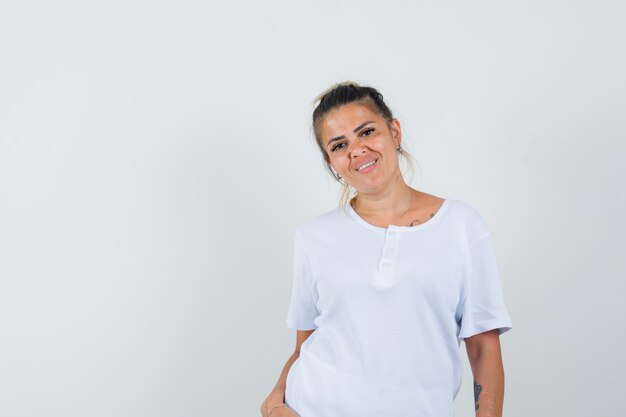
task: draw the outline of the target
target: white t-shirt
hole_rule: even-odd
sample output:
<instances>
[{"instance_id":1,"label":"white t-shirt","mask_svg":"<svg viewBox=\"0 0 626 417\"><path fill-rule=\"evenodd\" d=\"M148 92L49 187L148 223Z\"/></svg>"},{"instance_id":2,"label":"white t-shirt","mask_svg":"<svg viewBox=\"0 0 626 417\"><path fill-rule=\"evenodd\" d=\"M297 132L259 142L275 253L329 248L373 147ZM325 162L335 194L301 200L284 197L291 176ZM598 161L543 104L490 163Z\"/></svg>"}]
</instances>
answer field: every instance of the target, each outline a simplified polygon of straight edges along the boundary
<instances>
[{"instance_id":1,"label":"white t-shirt","mask_svg":"<svg viewBox=\"0 0 626 417\"><path fill-rule=\"evenodd\" d=\"M446 199L432 218L416 227L402 226L377 227L365 221L346 203L345 212L336 208L300 224L295 230L292 293L287 319L287 328L314 331L301 346L300 355L290 368L286 380L285 403L302 417L453 417L453 402L461 385L462 369L460 339L497 328L500 334L513 328L503 299L492 236L478 211L468 204L459 200Z\"/></svg>"}]
</instances>

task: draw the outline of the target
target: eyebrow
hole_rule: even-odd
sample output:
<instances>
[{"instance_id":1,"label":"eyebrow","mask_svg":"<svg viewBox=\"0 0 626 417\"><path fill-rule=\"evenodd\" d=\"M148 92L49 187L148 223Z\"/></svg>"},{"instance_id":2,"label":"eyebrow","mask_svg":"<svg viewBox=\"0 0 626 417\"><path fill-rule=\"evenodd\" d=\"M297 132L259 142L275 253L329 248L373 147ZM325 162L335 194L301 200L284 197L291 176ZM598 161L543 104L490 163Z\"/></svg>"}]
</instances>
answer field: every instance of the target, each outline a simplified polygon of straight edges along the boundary
<instances>
[{"instance_id":1,"label":"eyebrow","mask_svg":"<svg viewBox=\"0 0 626 417\"><path fill-rule=\"evenodd\" d=\"M355 133L361 129L366 125L372 123L374 123L374 121L367 121L356 127L353 131ZM331 142L332 142L345 138L345 135L341 135L331 139L328 141L327 146L331 144Z\"/></svg>"}]
</instances>

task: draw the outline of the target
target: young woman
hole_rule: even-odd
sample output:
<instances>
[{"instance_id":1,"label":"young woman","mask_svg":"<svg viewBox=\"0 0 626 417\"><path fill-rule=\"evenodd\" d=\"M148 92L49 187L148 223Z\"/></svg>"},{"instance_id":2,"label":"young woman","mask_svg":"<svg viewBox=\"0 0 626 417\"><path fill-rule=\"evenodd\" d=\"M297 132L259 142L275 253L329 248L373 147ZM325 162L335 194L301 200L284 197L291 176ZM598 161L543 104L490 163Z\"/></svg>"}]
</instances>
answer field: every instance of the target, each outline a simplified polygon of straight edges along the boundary
<instances>
[{"instance_id":1,"label":"young woman","mask_svg":"<svg viewBox=\"0 0 626 417\"><path fill-rule=\"evenodd\" d=\"M453 402L461 385L462 369L460 342L464 340L474 379L475 410L478 417L500 417L503 409L504 377L499 335L513 328L502 295L492 235L478 211L463 201L443 198L414 189L406 184L399 168L399 157L410 156L402 146L401 127L376 89L348 82L337 84L322 94L313 114L313 126L316 139L329 171L343 186L342 201L338 207L304 222L295 230L293 284L286 326L297 331L295 352L288 360L275 387L261 406L262 417L453 417ZM351 187L356 195L347 201Z\"/></svg>"}]
</instances>

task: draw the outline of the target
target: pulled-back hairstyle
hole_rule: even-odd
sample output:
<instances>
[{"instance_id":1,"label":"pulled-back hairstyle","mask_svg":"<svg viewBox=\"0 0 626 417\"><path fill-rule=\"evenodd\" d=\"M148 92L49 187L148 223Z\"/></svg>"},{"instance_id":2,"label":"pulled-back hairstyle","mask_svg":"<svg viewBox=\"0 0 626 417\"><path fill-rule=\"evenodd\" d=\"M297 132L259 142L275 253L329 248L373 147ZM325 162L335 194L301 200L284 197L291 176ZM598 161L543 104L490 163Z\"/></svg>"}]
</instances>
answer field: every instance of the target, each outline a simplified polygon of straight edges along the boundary
<instances>
[{"instance_id":1,"label":"pulled-back hairstyle","mask_svg":"<svg viewBox=\"0 0 626 417\"><path fill-rule=\"evenodd\" d=\"M352 187L344 181L332 168L330 162L330 158L324 146L320 133L320 125L326 115L330 112L339 108L344 105L352 103L357 103L365 105L378 114L390 125L393 118L392 112L383 100L383 96L379 91L372 87L368 86L362 86L355 82L349 81L344 81L333 85L317 96L313 103L315 106L312 117L312 127L316 142L323 156L326 168L334 179L342 185L340 201L338 206L342 207L347 203L350 197ZM404 141L399 153L408 163L412 171L411 155L406 149Z\"/></svg>"}]
</instances>

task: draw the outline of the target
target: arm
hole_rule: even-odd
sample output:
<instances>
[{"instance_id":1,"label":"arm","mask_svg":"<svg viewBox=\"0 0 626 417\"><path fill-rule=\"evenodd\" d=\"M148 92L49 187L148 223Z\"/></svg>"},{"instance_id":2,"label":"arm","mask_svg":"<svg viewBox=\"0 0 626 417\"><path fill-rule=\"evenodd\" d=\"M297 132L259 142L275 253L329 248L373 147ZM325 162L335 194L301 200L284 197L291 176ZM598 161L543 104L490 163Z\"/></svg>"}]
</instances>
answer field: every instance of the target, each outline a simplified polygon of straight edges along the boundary
<instances>
[{"instance_id":1,"label":"arm","mask_svg":"<svg viewBox=\"0 0 626 417\"><path fill-rule=\"evenodd\" d=\"M465 339L466 348L474 379L474 394L476 417L502 417L504 392L504 374L498 329L480 333Z\"/></svg>"},{"instance_id":2,"label":"arm","mask_svg":"<svg viewBox=\"0 0 626 417\"><path fill-rule=\"evenodd\" d=\"M300 348L302 344L314 331L314 330L297 330L295 351L288 359L282 370L278 380L272 391L264 401L261 406L261 413L263 417L265 417L273 406L277 404L284 403L285 395L287 374L292 365L299 356L300 354ZM275 412L271 412L273 417Z\"/></svg>"}]
</instances>

